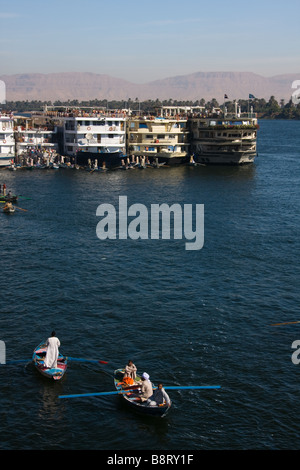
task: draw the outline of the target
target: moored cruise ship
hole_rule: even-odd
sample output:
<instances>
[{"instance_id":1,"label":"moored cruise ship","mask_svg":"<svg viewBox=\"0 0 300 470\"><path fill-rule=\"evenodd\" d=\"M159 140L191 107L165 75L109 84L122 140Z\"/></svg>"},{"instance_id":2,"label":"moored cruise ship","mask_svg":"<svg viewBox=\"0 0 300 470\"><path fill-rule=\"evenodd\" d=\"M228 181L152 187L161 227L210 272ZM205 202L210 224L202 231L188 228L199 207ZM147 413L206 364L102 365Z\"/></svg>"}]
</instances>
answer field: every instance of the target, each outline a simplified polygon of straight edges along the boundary
<instances>
[{"instance_id":1,"label":"moored cruise ship","mask_svg":"<svg viewBox=\"0 0 300 470\"><path fill-rule=\"evenodd\" d=\"M12 115L4 114L0 113L0 167L5 167L10 165L14 162L15 154L14 126L14 119Z\"/></svg>"},{"instance_id":2,"label":"moored cruise ship","mask_svg":"<svg viewBox=\"0 0 300 470\"><path fill-rule=\"evenodd\" d=\"M132 159L134 156L143 158L150 162L157 161L160 163L165 163L172 164L187 161L189 145L187 122L187 116L181 113L182 109L178 108L162 107L157 116L132 116L128 117L127 128L127 149L128 157Z\"/></svg>"},{"instance_id":3,"label":"moored cruise ship","mask_svg":"<svg viewBox=\"0 0 300 470\"><path fill-rule=\"evenodd\" d=\"M194 154L194 160L199 163L208 164L222 164L235 165L252 163L257 155L257 149L256 145L258 125L257 116L252 112L242 113L236 103L235 113L232 114L226 113L226 107L224 113L220 110L210 116L206 116L202 114L190 116L189 123L191 146L191 150Z\"/></svg>"},{"instance_id":4,"label":"moored cruise ship","mask_svg":"<svg viewBox=\"0 0 300 470\"><path fill-rule=\"evenodd\" d=\"M57 128L53 122L49 122L46 115L38 114L34 114L30 117L22 116L15 116L14 131L16 146L16 153L17 157L28 154L32 151L39 152L41 155L55 153L58 151L58 143Z\"/></svg>"},{"instance_id":5,"label":"moored cruise ship","mask_svg":"<svg viewBox=\"0 0 300 470\"><path fill-rule=\"evenodd\" d=\"M89 161L94 165L104 165L110 166L119 165L126 150L126 121L125 114L121 111L98 109L87 110L87 108L78 108L64 113L62 117L63 123L63 151L66 156L74 157L76 163L85 165Z\"/></svg>"}]
</instances>

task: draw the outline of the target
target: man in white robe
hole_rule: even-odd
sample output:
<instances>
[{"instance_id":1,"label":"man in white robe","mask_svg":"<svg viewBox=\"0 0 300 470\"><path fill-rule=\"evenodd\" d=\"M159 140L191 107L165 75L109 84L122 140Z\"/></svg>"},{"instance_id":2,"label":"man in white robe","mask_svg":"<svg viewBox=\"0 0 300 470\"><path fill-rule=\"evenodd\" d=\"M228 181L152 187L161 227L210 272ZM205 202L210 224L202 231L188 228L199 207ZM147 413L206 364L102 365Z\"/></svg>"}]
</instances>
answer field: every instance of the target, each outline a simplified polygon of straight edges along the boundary
<instances>
[{"instance_id":1,"label":"man in white robe","mask_svg":"<svg viewBox=\"0 0 300 470\"><path fill-rule=\"evenodd\" d=\"M123 377L129 377L133 379L134 380L136 379L136 375L137 369L135 365L133 364L132 360L129 360L128 363L125 368L125 372Z\"/></svg>"},{"instance_id":2,"label":"man in white robe","mask_svg":"<svg viewBox=\"0 0 300 470\"><path fill-rule=\"evenodd\" d=\"M149 379L150 379L150 376L146 373L144 372L142 375L141 380L142 378L141 392L140 399L143 403L143 401L147 401L149 397L153 395L153 390L152 385Z\"/></svg>"},{"instance_id":3,"label":"man in white robe","mask_svg":"<svg viewBox=\"0 0 300 470\"><path fill-rule=\"evenodd\" d=\"M57 361L59 353L60 342L58 338L56 336L55 331L53 331L50 338L48 338L47 343L47 349L44 363L46 367L51 369L53 368L57 368Z\"/></svg>"}]
</instances>

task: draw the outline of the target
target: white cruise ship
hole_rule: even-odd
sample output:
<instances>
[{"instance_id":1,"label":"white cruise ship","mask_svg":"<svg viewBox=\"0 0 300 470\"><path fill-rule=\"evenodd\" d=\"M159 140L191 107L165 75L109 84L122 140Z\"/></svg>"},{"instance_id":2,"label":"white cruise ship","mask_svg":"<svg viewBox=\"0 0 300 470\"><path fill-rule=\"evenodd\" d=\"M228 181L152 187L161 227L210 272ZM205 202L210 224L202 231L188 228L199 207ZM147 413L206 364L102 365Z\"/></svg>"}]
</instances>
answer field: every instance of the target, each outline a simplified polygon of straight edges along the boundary
<instances>
[{"instance_id":1,"label":"white cruise ship","mask_svg":"<svg viewBox=\"0 0 300 470\"><path fill-rule=\"evenodd\" d=\"M186 160L188 155L189 143L187 123L187 117L185 113L183 115L183 108L173 107L161 107L156 116L144 116L128 117L127 128L127 149L128 157L133 160L134 157L140 157L150 162L156 161L169 164L180 163Z\"/></svg>"},{"instance_id":2,"label":"white cruise ship","mask_svg":"<svg viewBox=\"0 0 300 470\"><path fill-rule=\"evenodd\" d=\"M25 155L32 150L43 153L56 153L58 150L58 146L57 127L47 121L47 116L37 114L30 117L18 116L15 117L15 129L16 155L18 156Z\"/></svg>"},{"instance_id":3,"label":"white cruise ship","mask_svg":"<svg viewBox=\"0 0 300 470\"><path fill-rule=\"evenodd\" d=\"M14 119L12 115L2 114L1 112L0 117L0 167L4 167L9 166L14 163L15 153L14 127Z\"/></svg>"},{"instance_id":4,"label":"white cruise ship","mask_svg":"<svg viewBox=\"0 0 300 470\"><path fill-rule=\"evenodd\" d=\"M90 160L94 164L101 164L105 163L108 166L115 163L119 164L123 155L126 150L126 119L125 114L120 111L89 110L79 108L68 112L64 112L62 117L63 123L63 149L64 155L75 158L75 162L80 165L85 164Z\"/></svg>"},{"instance_id":5,"label":"white cruise ship","mask_svg":"<svg viewBox=\"0 0 300 470\"><path fill-rule=\"evenodd\" d=\"M191 144L191 150L194 154L194 160L199 163L206 164L221 164L236 165L249 163L253 162L257 154L257 146L256 146L258 126L257 116L253 112L241 113L240 108L236 105L235 113L231 114L220 110L208 116L202 114L192 115L189 119L189 125Z\"/></svg>"}]
</instances>

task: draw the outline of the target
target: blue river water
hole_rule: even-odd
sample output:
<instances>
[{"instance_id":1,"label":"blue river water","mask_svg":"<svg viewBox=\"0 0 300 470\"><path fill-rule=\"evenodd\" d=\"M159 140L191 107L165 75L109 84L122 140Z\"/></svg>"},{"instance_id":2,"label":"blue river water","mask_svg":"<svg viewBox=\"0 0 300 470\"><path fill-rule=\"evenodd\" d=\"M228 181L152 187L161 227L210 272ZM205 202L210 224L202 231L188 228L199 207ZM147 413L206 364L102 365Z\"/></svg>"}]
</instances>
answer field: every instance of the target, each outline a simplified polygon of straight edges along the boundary
<instances>
[{"instance_id":1,"label":"blue river water","mask_svg":"<svg viewBox=\"0 0 300 470\"><path fill-rule=\"evenodd\" d=\"M11 215L0 213L1 288L0 293L0 339L6 345L6 360L28 359L28 363L0 366L0 449L176 450L300 449L300 366L292 361L292 343L300 338L300 324L275 325L299 320L299 290L300 280L299 257L300 198L299 191L300 121L261 121L258 137L258 157L253 165L240 167L185 166L143 170L111 171L104 173L70 170L0 171L0 183L20 196L16 212ZM149 208L153 203L204 204L204 244L201 250L185 250L185 239L100 240L95 232L100 218L96 215L97 207L105 202L117 206L120 195L128 197L128 205L139 203ZM114 390L111 374L115 368L123 367L131 358L140 372L147 371L154 382L163 381L164 385L220 385L221 389L196 391L168 391L173 404L169 414L161 420L137 415L127 408L118 396L59 400L58 395ZM61 342L61 351L69 356L105 360L109 364L71 363L62 381L53 383L39 375L30 361L34 347L48 337L54 328Z\"/></svg>"}]
</instances>

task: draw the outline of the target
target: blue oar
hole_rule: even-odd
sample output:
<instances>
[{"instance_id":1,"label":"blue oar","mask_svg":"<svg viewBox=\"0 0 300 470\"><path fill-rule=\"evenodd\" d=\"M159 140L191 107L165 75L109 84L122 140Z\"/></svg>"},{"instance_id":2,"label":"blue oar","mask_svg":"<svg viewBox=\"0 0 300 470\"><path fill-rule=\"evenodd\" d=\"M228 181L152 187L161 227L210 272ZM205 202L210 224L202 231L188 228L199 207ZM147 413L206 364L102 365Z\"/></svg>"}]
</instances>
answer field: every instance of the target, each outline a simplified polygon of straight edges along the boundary
<instances>
[{"instance_id":1,"label":"blue oar","mask_svg":"<svg viewBox=\"0 0 300 470\"><path fill-rule=\"evenodd\" d=\"M220 386L166 386L165 389L172 390L189 390L206 389L218 389L222 387Z\"/></svg>"},{"instance_id":2,"label":"blue oar","mask_svg":"<svg viewBox=\"0 0 300 470\"><path fill-rule=\"evenodd\" d=\"M97 360L88 359L80 358L76 358L67 356L66 359L71 361L80 362L97 363L108 364L108 362L107 361ZM28 362L32 361L32 359L19 359L21 360L16 360L6 361L5 365L6 364L8 365L10 364L14 364Z\"/></svg>"},{"instance_id":3,"label":"blue oar","mask_svg":"<svg viewBox=\"0 0 300 470\"><path fill-rule=\"evenodd\" d=\"M80 362L97 363L109 364L108 363L107 361L100 360L88 359L80 358L76 358L68 356L67 355L67 359L71 361Z\"/></svg>"},{"instance_id":4,"label":"blue oar","mask_svg":"<svg viewBox=\"0 0 300 470\"><path fill-rule=\"evenodd\" d=\"M57 398L72 398L83 397L102 396L111 395L130 392L132 390L128 389L122 391L100 392L88 393L82 394L62 395ZM221 387L219 386L173 386L167 387L166 385L165 389L174 390L186 390L207 389L217 389ZM131 389L135 391L137 389Z\"/></svg>"},{"instance_id":5,"label":"blue oar","mask_svg":"<svg viewBox=\"0 0 300 470\"><path fill-rule=\"evenodd\" d=\"M13 360L7 361L2 365L7 365L21 363L27 363L32 361L32 359L23 359L21 360Z\"/></svg>"}]
</instances>

